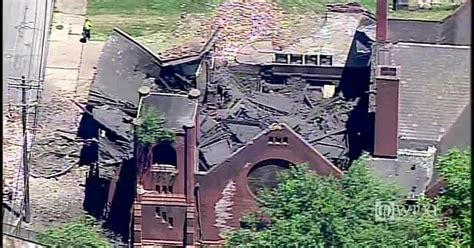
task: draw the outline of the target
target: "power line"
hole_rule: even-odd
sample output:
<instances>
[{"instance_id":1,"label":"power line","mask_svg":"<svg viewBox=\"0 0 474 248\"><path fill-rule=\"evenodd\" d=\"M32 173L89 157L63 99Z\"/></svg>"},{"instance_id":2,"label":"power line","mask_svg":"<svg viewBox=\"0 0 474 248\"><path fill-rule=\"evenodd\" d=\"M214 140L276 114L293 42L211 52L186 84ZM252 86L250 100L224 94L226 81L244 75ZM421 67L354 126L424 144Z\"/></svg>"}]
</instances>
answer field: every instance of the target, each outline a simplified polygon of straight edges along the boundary
<instances>
[{"instance_id":1,"label":"power line","mask_svg":"<svg viewBox=\"0 0 474 248\"><path fill-rule=\"evenodd\" d=\"M29 85L28 82L36 81L37 80L27 80L23 75L20 79L21 83L20 84L10 83L9 87L13 88L17 88L21 89L21 103L19 106L23 109L21 114L22 118L22 132L23 140L22 155L23 179L23 183L24 187L22 209L21 213L27 223L29 223L31 218L30 209L29 182L30 160L29 161L30 154L30 150L28 146L28 130L27 132L28 124L27 122L28 118L28 109L29 105L27 97L27 90L37 89L38 90L40 86ZM13 77L9 79L14 79Z\"/></svg>"},{"instance_id":2,"label":"power line","mask_svg":"<svg viewBox=\"0 0 474 248\"><path fill-rule=\"evenodd\" d=\"M47 31L49 20L48 16L51 14L48 10L53 2L46 0L44 7L43 22L41 23L39 12L39 1L35 1L34 16L32 27L26 25L27 13L29 8L25 2L27 1L22 1L23 19L17 27L17 35L14 46L12 66L13 72L20 72L22 76L19 78L11 77L7 78L11 81L8 85L8 89L21 89L21 104L10 104L10 106L21 107L22 133L22 145L21 166L18 167L18 174L15 179L16 183L13 202L13 211L15 212L17 198L20 194L18 187L20 180L21 169L23 169L23 198L20 205L20 215L26 222L30 222L31 218L29 187L29 179L31 163L31 149L34 142L38 126L39 114L41 103L44 76L45 52L47 40ZM33 31L30 47L29 63L25 65L21 54L16 56L18 45L24 38L24 29L28 28ZM39 67L34 67L33 58L38 56L34 52L39 49ZM28 121L32 119L33 123L31 128L29 128ZM33 114L29 110L30 106L34 108ZM39 37L38 31L44 32ZM21 226L21 219L17 224ZM32 131L31 135L28 130ZM27 75L28 79L23 75Z\"/></svg>"}]
</instances>

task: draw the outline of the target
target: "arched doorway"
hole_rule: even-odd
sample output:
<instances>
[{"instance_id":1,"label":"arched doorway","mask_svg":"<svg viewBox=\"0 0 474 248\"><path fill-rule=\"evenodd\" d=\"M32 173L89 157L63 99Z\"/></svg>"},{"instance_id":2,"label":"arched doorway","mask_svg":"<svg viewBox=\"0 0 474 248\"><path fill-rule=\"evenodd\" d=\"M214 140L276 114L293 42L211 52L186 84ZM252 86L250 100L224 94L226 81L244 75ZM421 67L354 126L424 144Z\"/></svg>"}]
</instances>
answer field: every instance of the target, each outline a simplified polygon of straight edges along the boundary
<instances>
[{"instance_id":1,"label":"arched doorway","mask_svg":"<svg viewBox=\"0 0 474 248\"><path fill-rule=\"evenodd\" d=\"M152 164L163 165L171 165L176 167L177 165L177 155L176 151L172 146L171 144L159 144L155 146L154 146L152 150L153 156Z\"/></svg>"},{"instance_id":2,"label":"arched doorway","mask_svg":"<svg viewBox=\"0 0 474 248\"><path fill-rule=\"evenodd\" d=\"M253 167L249 173L247 177L248 182L248 186L251 192L256 196L258 196L259 192L264 189L272 189L276 188L280 181L278 177L279 173L284 171L294 164L282 159L269 159L260 162Z\"/></svg>"}]
</instances>

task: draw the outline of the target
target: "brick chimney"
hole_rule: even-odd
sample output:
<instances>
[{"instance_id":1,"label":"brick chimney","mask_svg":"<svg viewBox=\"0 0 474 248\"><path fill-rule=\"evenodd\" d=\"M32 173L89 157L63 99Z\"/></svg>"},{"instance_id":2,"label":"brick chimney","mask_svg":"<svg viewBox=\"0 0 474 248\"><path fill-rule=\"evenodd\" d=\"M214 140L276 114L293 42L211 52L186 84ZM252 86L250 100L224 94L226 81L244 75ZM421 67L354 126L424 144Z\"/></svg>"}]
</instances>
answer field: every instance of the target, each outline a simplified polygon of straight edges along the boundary
<instances>
[{"instance_id":1,"label":"brick chimney","mask_svg":"<svg viewBox=\"0 0 474 248\"><path fill-rule=\"evenodd\" d=\"M388 4L387 0L377 0L376 19L376 41L379 42L386 42L388 39Z\"/></svg>"},{"instance_id":2,"label":"brick chimney","mask_svg":"<svg viewBox=\"0 0 474 248\"><path fill-rule=\"evenodd\" d=\"M399 113L399 67L380 65L377 67L376 82L376 91L377 89L375 114L374 155L379 157L396 158L399 144L398 135Z\"/></svg>"}]
</instances>

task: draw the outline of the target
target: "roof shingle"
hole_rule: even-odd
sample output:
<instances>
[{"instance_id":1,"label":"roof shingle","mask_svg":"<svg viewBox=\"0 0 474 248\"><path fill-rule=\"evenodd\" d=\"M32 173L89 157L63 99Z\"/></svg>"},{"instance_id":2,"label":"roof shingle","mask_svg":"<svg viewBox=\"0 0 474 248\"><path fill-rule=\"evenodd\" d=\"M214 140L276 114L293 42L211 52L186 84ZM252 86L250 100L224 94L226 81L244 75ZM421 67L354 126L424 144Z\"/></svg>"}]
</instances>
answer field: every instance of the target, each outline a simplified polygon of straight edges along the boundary
<instances>
[{"instance_id":1,"label":"roof shingle","mask_svg":"<svg viewBox=\"0 0 474 248\"><path fill-rule=\"evenodd\" d=\"M394 64L401 67L400 98L400 115L399 134L401 139L412 140L439 141L440 138L456 120L469 101L470 97L470 48L452 46L400 43L394 46L392 57Z\"/></svg>"}]
</instances>

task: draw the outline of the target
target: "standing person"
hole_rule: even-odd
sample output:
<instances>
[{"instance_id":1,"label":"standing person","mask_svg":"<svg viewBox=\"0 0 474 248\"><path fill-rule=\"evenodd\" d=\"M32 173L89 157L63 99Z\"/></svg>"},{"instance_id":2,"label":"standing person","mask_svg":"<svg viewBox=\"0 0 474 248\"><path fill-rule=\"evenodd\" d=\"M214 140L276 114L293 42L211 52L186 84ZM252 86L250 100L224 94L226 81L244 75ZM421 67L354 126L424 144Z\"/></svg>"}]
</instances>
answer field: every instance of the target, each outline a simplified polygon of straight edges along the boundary
<instances>
[{"instance_id":1,"label":"standing person","mask_svg":"<svg viewBox=\"0 0 474 248\"><path fill-rule=\"evenodd\" d=\"M87 40L90 40L91 38L91 30L92 26L93 26L91 21L88 19L86 19L84 25L83 30L83 34L86 39L87 37Z\"/></svg>"}]
</instances>

